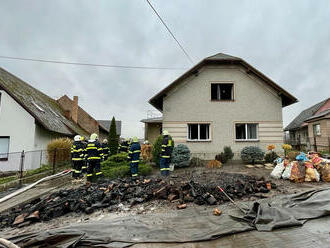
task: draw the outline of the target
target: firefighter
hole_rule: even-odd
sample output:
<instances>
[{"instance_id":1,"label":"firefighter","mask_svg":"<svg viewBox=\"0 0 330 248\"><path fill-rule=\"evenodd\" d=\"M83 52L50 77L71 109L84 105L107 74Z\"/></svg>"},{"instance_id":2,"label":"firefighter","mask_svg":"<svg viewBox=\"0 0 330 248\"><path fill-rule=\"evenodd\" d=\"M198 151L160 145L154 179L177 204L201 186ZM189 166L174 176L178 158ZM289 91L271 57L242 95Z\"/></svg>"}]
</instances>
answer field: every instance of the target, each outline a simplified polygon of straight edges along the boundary
<instances>
[{"instance_id":1,"label":"firefighter","mask_svg":"<svg viewBox=\"0 0 330 248\"><path fill-rule=\"evenodd\" d=\"M71 148L71 157L73 168L72 173L72 177L74 178L78 178L82 176L82 167L84 163L84 146L82 142L81 141L81 137L80 135L76 135L74 138L74 140L73 144Z\"/></svg>"},{"instance_id":2,"label":"firefighter","mask_svg":"<svg viewBox=\"0 0 330 248\"><path fill-rule=\"evenodd\" d=\"M104 161L107 160L110 155L110 151L108 143L108 140L106 139L104 139L102 143L102 147L103 159Z\"/></svg>"},{"instance_id":3,"label":"firefighter","mask_svg":"<svg viewBox=\"0 0 330 248\"><path fill-rule=\"evenodd\" d=\"M136 178L138 175L138 167L140 156L141 151L141 147L140 145L137 137L134 137L132 141L128 155L128 158L130 162L130 169L132 178Z\"/></svg>"},{"instance_id":4,"label":"firefighter","mask_svg":"<svg viewBox=\"0 0 330 248\"><path fill-rule=\"evenodd\" d=\"M86 174L87 173L87 169L88 165L86 158L86 149L87 145L86 138L83 136L81 136L81 141L83 145L84 151L84 157L82 165L82 174Z\"/></svg>"},{"instance_id":5,"label":"firefighter","mask_svg":"<svg viewBox=\"0 0 330 248\"><path fill-rule=\"evenodd\" d=\"M128 140L125 139L120 143L119 148L119 153L125 152L126 154L128 151L129 147Z\"/></svg>"},{"instance_id":6,"label":"firefighter","mask_svg":"<svg viewBox=\"0 0 330 248\"><path fill-rule=\"evenodd\" d=\"M98 179L102 176L101 167L100 163L102 158L102 149L101 145L98 141L98 135L94 133L90 136L90 139L87 144L86 151L86 158L88 163L87 174L87 181L91 182L94 178Z\"/></svg>"},{"instance_id":7,"label":"firefighter","mask_svg":"<svg viewBox=\"0 0 330 248\"><path fill-rule=\"evenodd\" d=\"M168 176L169 174L169 167L172 150L172 141L167 130L164 130L163 133L163 137L161 149L160 158L160 167L161 175L164 176Z\"/></svg>"}]
</instances>

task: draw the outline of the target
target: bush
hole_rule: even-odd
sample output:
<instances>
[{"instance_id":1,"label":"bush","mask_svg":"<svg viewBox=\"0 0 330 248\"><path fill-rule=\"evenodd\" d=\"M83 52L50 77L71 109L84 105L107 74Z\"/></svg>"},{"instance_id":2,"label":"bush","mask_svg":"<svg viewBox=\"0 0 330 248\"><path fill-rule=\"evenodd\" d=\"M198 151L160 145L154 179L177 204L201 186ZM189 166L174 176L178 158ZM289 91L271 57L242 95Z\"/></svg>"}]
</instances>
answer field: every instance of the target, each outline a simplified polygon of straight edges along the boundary
<instances>
[{"instance_id":1,"label":"bush","mask_svg":"<svg viewBox=\"0 0 330 248\"><path fill-rule=\"evenodd\" d=\"M159 166L159 162L160 158L161 148L163 137L161 134L156 140L153 145L152 149L152 153L153 161L157 164L155 165ZM169 136L172 141L172 147L174 147L174 142L171 136Z\"/></svg>"},{"instance_id":2,"label":"bush","mask_svg":"<svg viewBox=\"0 0 330 248\"><path fill-rule=\"evenodd\" d=\"M204 165L204 161L197 157L193 157L190 161L190 166L195 167L205 166Z\"/></svg>"},{"instance_id":3,"label":"bush","mask_svg":"<svg viewBox=\"0 0 330 248\"><path fill-rule=\"evenodd\" d=\"M224 152L222 152L219 154L215 156L215 160L219 161L224 164L225 163L229 160L233 158L234 156L234 152L233 154L232 150L230 146L225 146L224 148Z\"/></svg>"},{"instance_id":4,"label":"bush","mask_svg":"<svg viewBox=\"0 0 330 248\"><path fill-rule=\"evenodd\" d=\"M55 161L57 165L66 163L71 160L71 152L72 140L68 138L59 138L52 140L47 146L48 163L53 165L54 158L55 156Z\"/></svg>"},{"instance_id":5,"label":"bush","mask_svg":"<svg viewBox=\"0 0 330 248\"><path fill-rule=\"evenodd\" d=\"M101 167L103 173L106 178L114 179L119 177L120 178L125 177L129 177L130 175L130 168L128 163L125 165L114 166L110 167L111 166ZM150 175L152 171L152 167L150 166L152 165L140 163L142 164L139 164L139 175L144 175L142 176Z\"/></svg>"},{"instance_id":6,"label":"bush","mask_svg":"<svg viewBox=\"0 0 330 248\"><path fill-rule=\"evenodd\" d=\"M249 147L244 147L241 152L241 159L245 162L255 164L255 162L260 161L262 161L264 157L264 153L259 147L253 146L247 146Z\"/></svg>"},{"instance_id":7,"label":"bush","mask_svg":"<svg viewBox=\"0 0 330 248\"><path fill-rule=\"evenodd\" d=\"M216 160L212 160L208 162L207 167L208 168L220 168L222 167L222 163L220 161Z\"/></svg>"},{"instance_id":8,"label":"bush","mask_svg":"<svg viewBox=\"0 0 330 248\"><path fill-rule=\"evenodd\" d=\"M104 167L112 167L125 166L123 165L129 166L129 162L127 158L127 153L119 153L114 155L113 155L109 157L106 161L102 162L101 161L101 166Z\"/></svg>"},{"instance_id":9,"label":"bush","mask_svg":"<svg viewBox=\"0 0 330 248\"><path fill-rule=\"evenodd\" d=\"M266 152L265 158L264 156L265 162L269 163L273 163L275 159L277 159L279 157L276 152L272 151L267 153Z\"/></svg>"},{"instance_id":10,"label":"bush","mask_svg":"<svg viewBox=\"0 0 330 248\"><path fill-rule=\"evenodd\" d=\"M180 144L173 149L172 158L171 162L174 163L175 167L180 167L178 168L184 167L188 167L190 164L190 152L189 148L185 145L184 144Z\"/></svg>"}]
</instances>

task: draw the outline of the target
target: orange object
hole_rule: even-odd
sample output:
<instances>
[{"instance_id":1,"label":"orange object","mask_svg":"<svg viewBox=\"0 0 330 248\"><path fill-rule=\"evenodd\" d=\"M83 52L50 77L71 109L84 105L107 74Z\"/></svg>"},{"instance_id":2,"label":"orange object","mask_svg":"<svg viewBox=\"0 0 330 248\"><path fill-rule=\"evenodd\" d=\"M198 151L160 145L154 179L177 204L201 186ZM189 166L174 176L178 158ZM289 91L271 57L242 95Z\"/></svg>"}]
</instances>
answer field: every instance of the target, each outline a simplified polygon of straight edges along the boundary
<instances>
[{"instance_id":1,"label":"orange object","mask_svg":"<svg viewBox=\"0 0 330 248\"><path fill-rule=\"evenodd\" d=\"M271 183L268 182L267 184L266 182L266 186L268 190L271 190L272 186L271 188Z\"/></svg>"}]
</instances>

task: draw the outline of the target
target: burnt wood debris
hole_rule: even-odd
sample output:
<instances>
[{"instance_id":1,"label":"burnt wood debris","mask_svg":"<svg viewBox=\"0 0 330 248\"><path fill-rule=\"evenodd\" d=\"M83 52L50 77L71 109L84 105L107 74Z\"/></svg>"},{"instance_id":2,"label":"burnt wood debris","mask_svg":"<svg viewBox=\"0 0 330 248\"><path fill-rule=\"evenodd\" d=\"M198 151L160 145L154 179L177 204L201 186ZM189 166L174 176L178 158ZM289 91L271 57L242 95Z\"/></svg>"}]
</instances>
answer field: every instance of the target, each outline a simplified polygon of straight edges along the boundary
<instances>
[{"instance_id":1,"label":"burnt wood debris","mask_svg":"<svg viewBox=\"0 0 330 248\"><path fill-rule=\"evenodd\" d=\"M119 210L118 205L122 204L130 206L143 203L154 200L165 200L178 203L177 207L190 202L199 205L214 205L223 203L228 201L227 197L218 190L217 185L224 189L227 194L233 199L239 199L245 196L250 196L257 193L268 193L271 188L276 188L275 184L265 180L262 178L258 179L247 175L227 173L219 173L216 180L211 180L208 182L199 182L197 176L183 182L181 178L171 178L166 181L158 177L141 177L137 180L126 179L106 180L106 179L101 182L83 185L77 188L59 190L59 191L34 200L26 204L14 208L4 213L0 214L0 228L9 227L22 227L38 221L47 221L64 215L71 212L90 214L99 209L107 209L111 212Z\"/></svg>"}]
</instances>

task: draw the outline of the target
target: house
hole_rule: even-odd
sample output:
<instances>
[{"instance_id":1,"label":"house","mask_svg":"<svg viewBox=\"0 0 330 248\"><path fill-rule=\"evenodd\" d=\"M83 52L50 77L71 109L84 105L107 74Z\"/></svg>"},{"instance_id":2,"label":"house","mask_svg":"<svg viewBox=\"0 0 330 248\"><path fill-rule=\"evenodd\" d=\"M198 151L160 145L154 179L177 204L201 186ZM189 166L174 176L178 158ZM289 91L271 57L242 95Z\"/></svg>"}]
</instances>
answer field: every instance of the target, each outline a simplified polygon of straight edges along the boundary
<instances>
[{"instance_id":1,"label":"house","mask_svg":"<svg viewBox=\"0 0 330 248\"><path fill-rule=\"evenodd\" d=\"M330 147L330 97L302 111L284 130L289 132L289 137L286 143L290 143L294 149L301 150L308 149L316 150L320 151L325 150L329 151Z\"/></svg>"},{"instance_id":2,"label":"house","mask_svg":"<svg viewBox=\"0 0 330 248\"><path fill-rule=\"evenodd\" d=\"M99 124L99 132L100 140L107 139L108 139L110 129L111 121L109 120L97 120ZM115 121L116 125L116 132L119 138L121 135L121 121Z\"/></svg>"},{"instance_id":3,"label":"house","mask_svg":"<svg viewBox=\"0 0 330 248\"><path fill-rule=\"evenodd\" d=\"M283 131L282 108L297 102L296 98L241 58L220 53L202 60L149 100L149 103L162 113L162 118L141 120L145 123L145 138L152 141L163 129L168 130L176 144L186 144L190 149L193 155L206 159L213 159L215 155L221 152L225 146L231 146L237 159L242 148L246 146L257 146L265 150L268 144L275 144L276 150L280 153L283 142Z\"/></svg>"},{"instance_id":4,"label":"house","mask_svg":"<svg viewBox=\"0 0 330 248\"><path fill-rule=\"evenodd\" d=\"M5 171L19 169L21 157L21 151L25 151L24 164L26 169L38 168L41 164L46 162L47 156L45 150L49 142L53 139L61 137L67 137L72 138L78 134L88 136L94 131L102 130L102 132L108 132L101 125L78 106L78 97L75 98L75 104L70 105L70 109L59 100L57 101L46 95L12 74L1 68L0 69L0 170ZM84 121L84 115L88 116L87 121Z\"/></svg>"}]
</instances>

